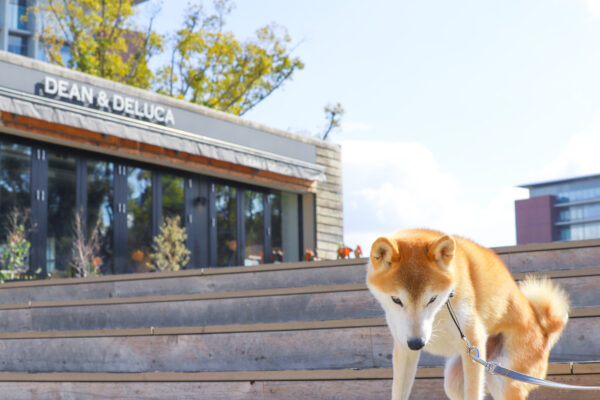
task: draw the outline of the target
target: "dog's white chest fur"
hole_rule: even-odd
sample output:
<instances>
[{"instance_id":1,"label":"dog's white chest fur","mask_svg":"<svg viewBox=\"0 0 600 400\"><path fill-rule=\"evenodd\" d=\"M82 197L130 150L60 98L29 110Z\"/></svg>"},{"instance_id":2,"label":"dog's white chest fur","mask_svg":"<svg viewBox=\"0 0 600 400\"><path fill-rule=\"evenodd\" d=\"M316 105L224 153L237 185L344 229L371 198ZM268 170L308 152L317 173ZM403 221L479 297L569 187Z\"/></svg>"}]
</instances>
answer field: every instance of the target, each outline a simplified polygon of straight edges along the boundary
<instances>
[{"instance_id":1,"label":"dog's white chest fur","mask_svg":"<svg viewBox=\"0 0 600 400\"><path fill-rule=\"evenodd\" d=\"M452 319L446 306L444 306L437 314L434 321L432 336L430 340L424 348L424 350L431 354L447 357L453 356L461 351L466 347L455 324ZM466 321L465 314L468 308L459 306L455 311L459 321Z\"/></svg>"}]
</instances>

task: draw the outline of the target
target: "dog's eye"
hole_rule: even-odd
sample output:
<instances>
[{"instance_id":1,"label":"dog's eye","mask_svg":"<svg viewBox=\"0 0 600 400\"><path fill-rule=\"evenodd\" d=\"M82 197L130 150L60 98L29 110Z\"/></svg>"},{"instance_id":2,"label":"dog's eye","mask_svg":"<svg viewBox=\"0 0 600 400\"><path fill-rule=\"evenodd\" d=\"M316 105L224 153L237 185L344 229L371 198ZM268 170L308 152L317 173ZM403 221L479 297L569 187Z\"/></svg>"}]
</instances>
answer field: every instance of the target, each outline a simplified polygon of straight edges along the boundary
<instances>
[{"instance_id":1,"label":"dog's eye","mask_svg":"<svg viewBox=\"0 0 600 400\"><path fill-rule=\"evenodd\" d=\"M392 296L391 295L391 300L392 298L393 302L401 306L402 307L403 307L403 303L402 302L398 297Z\"/></svg>"},{"instance_id":2,"label":"dog's eye","mask_svg":"<svg viewBox=\"0 0 600 400\"><path fill-rule=\"evenodd\" d=\"M433 296L429 301L427 304L427 306L433 303L437 298L437 296Z\"/></svg>"}]
</instances>

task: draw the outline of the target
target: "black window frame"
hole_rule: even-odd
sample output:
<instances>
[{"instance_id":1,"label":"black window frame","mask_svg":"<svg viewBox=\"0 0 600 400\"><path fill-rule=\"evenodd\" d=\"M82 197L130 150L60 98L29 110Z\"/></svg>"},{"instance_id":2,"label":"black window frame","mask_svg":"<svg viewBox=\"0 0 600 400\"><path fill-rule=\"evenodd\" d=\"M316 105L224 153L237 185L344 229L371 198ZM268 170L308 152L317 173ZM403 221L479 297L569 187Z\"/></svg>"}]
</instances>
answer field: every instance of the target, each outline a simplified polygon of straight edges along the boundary
<instances>
[{"instance_id":1,"label":"black window frame","mask_svg":"<svg viewBox=\"0 0 600 400\"><path fill-rule=\"evenodd\" d=\"M186 268L199 268L216 267L217 237L215 194L217 184L224 184L236 189L237 232L235 237L239 243L236 256L237 265L244 266L245 230L244 205L246 190L263 193L264 216L263 245L264 263L271 263L271 210L269 194L281 191L273 189L201 174L91 151L73 148L35 140L0 132L0 140L25 145L31 147L31 216L33 227L31 238L30 263L30 273L34 274L36 270L41 271L39 276L47 276L46 263L46 256L48 209L48 168L47 151L57 150L71 153L76 159L76 209L82 213L85 232L87 217L87 166L89 159L112 163L114 172L113 183L113 261L108 273L117 274L129 273L127 249L127 171L128 167L143 168L152 171L152 193L153 199L151 228L153 237L158 233L162 216L162 184L161 177L163 173L179 176L184 179L184 223L188 236L186 244L192 255ZM302 219L302 202L298 201L298 217ZM300 249L302 247L302 222L299 226Z\"/></svg>"}]
</instances>

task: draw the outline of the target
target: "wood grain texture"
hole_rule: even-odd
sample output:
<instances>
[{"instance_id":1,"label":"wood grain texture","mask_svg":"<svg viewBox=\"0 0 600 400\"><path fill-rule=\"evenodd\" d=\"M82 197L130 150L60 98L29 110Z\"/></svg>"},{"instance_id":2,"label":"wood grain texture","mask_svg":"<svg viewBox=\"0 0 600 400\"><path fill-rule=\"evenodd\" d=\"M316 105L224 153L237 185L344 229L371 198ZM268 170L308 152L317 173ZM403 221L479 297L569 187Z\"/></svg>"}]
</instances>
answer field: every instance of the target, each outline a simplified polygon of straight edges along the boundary
<instances>
[{"instance_id":1,"label":"wood grain texture","mask_svg":"<svg viewBox=\"0 0 600 400\"><path fill-rule=\"evenodd\" d=\"M63 383L43 382L30 383L24 382L1 382L0 387L0 393L10 393L10 400L111 400L115 399L126 400L196 400L200 399L213 400L264 400L263 382L187 382L165 383L148 382L120 383L65 382Z\"/></svg>"},{"instance_id":2,"label":"wood grain texture","mask_svg":"<svg viewBox=\"0 0 600 400\"><path fill-rule=\"evenodd\" d=\"M306 330L270 331L237 333L187 334L179 331L177 335L90 337L59 337L0 340L0 351L4 356L0 362L1 369L6 371L35 372L124 372L166 371L182 372L308 369L390 368L393 341L386 326L372 327L358 327L352 328L339 328ZM594 361L600 359L600 318L579 318L570 321L563 336L551 352L552 362ZM424 354L419 365L435 367L444 364L442 359ZM343 321L328 321L332 326Z\"/></svg>"},{"instance_id":3,"label":"wood grain texture","mask_svg":"<svg viewBox=\"0 0 600 400\"><path fill-rule=\"evenodd\" d=\"M555 270L572 269L590 267L596 267L600 265L600 247L584 247L580 248L551 249L532 252L521 252L498 254L512 273Z\"/></svg>"},{"instance_id":4,"label":"wood grain texture","mask_svg":"<svg viewBox=\"0 0 600 400\"><path fill-rule=\"evenodd\" d=\"M136 382L115 384L110 382L103 383L93 382L0 382L0 393L11 393L10 400L103 400L107 399L188 400L206 399L215 400L315 400L389 400L391 393L391 379L370 379L368 380L292 381L210 382ZM413 388L410 399L419 400L444 399L443 381L440 377L428 379L416 379ZM566 399L579 400L587 400L598 399L598 393L539 388L530 393L529 400L562 400ZM600 375L583 375L579 376L556 376L551 378L558 382L580 385L597 385L600 381ZM492 399L487 395L486 400Z\"/></svg>"}]
</instances>

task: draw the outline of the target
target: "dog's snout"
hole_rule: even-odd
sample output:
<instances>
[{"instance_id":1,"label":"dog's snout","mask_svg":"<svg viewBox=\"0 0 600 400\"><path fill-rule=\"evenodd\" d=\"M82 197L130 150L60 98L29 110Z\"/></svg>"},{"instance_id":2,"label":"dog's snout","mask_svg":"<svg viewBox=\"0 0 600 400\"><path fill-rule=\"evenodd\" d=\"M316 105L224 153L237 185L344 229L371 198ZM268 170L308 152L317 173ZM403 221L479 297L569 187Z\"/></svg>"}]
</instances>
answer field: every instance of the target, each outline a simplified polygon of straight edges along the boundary
<instances>
[{"instance_id":1,"label":"dog's snout","mask_svg":"<svg viewBox=\"0 0 600 400\"><path fill-rule=\"evenodd\" d=\"M425 345L425 340L424 342L423 338L413 338L407 341L408 347L412 350L418 350L422 349Z\"/></svg>"}]
</instances>

